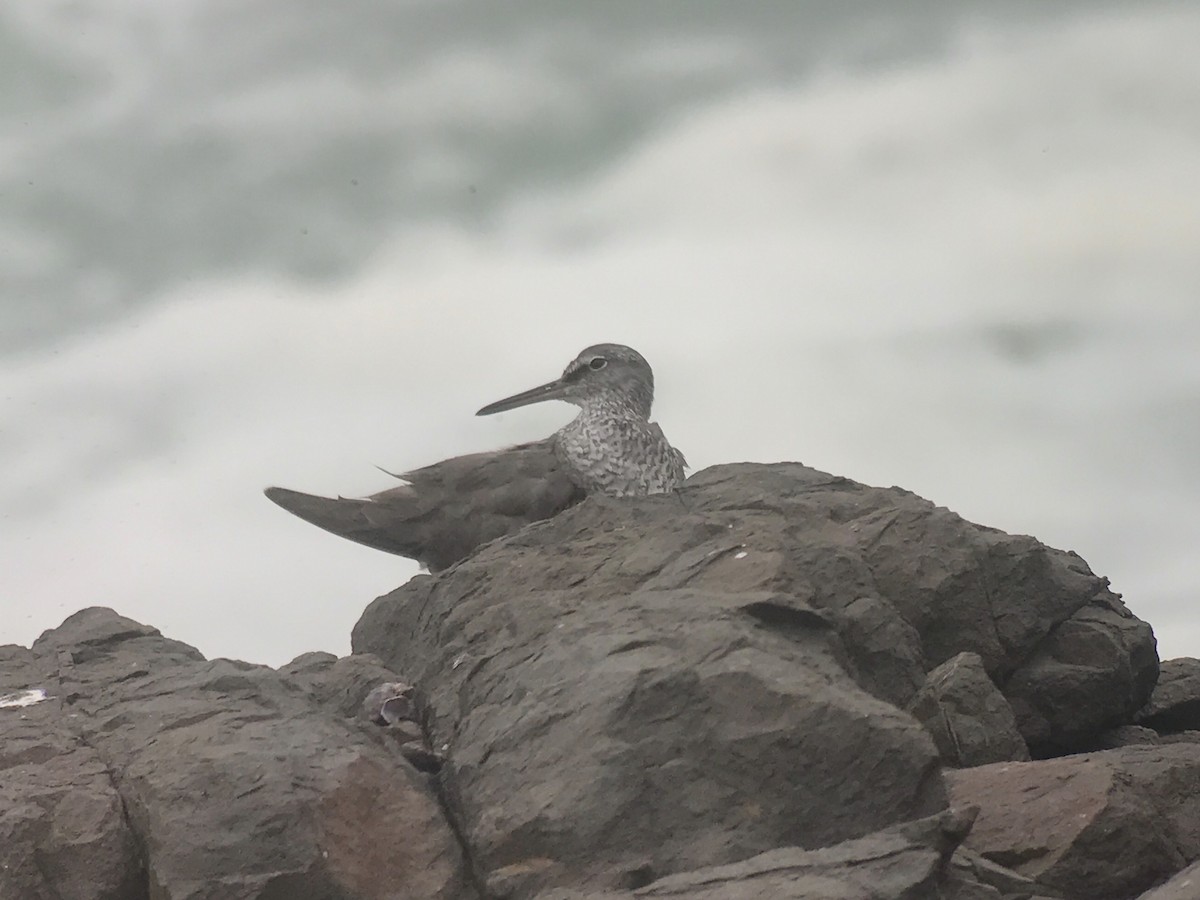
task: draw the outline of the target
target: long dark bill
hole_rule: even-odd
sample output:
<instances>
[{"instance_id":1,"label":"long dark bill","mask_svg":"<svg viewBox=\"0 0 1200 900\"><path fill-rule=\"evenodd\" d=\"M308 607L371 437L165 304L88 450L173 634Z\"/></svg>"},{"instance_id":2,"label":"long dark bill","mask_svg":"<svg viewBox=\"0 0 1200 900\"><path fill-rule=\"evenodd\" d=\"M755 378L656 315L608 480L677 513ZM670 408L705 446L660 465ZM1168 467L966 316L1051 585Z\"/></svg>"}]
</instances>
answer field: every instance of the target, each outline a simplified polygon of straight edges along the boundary
<instances>
[{"instance_id":1,"label":"long dark bill","mask_svg":"<svg viewBox=\"0 0 1200 900\"><path fill-rule=\"evenodd\" d=\"M559 379L495 402L480 409L475 415L482 416L498 413L539 402L561 398L569 386Z\"/></svg>"}]
</instances>

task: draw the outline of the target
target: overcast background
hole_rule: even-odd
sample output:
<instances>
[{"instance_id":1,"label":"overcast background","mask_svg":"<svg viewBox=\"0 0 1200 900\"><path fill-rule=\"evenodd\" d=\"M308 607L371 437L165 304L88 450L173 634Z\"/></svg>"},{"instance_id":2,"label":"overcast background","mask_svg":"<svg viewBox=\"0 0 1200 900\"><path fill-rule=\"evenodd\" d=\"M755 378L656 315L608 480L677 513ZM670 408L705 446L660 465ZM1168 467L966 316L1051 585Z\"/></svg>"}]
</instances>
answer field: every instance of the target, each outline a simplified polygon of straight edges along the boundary
<instances>
[{"instance_id":1,"label":"overcast background","mask_svg":"<svg viewBox=\"0 0 1200 900\"><path fill-rule=\"evenodd\" d=\"M1157 632L1163 657L1200 654L1200 155L1200 5L1175 3L767 2L752 3L318 2L314 0L6 0L0 21L0 642L26 643L84 605L105 604L213 654L278 664L308 649L348 652L350 629L366 603L416 572L409 562L342 541L289 516L261 497L265 484L352 495L389 486L374 464L397 470L547 434L572 414L557 404L476 420L479 405L553 377L587 343L628 342L651 360L658 378L656 417L696 470L719 462L796 460L868 483L907 487L974 520L1078 551Z\"/></svg>"}]
</instances>

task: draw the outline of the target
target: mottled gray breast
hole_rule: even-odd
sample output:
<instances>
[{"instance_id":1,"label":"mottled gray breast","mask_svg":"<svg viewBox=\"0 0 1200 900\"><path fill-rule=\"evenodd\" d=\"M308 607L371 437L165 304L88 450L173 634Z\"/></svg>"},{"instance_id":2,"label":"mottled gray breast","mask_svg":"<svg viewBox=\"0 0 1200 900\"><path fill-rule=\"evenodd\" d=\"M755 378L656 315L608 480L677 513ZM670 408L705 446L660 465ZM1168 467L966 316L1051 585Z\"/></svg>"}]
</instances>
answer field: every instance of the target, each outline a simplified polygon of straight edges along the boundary
<instances>
[{"instance_id":1,"label":"mottled gray breast","mask_svg":"<svg viewBox=\"0 0 1200 900\"><path fill-rule=\"evenodd\" d=\"M669 444L658 425L634 415L613 414L587 409L556 434L556 451L572 478L583 490L613 496L638 496L672 491L683 483L686 463L681 453Z\"/></svg>"}]
</instances>

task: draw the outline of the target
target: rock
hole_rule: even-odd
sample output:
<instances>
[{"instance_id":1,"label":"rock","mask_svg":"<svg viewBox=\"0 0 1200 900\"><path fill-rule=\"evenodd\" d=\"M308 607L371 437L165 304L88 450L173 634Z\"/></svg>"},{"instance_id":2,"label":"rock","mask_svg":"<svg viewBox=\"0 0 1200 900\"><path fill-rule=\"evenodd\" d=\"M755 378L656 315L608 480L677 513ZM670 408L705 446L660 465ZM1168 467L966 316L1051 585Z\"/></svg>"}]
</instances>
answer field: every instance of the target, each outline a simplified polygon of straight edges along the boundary
<instances>
[{"instance_id":1,"label":"rock","mask_svg":"<svg viewBox=\"0 0 1200 900\"><path fill-rule=\"evenodd\" d=\"M70 715L52 684L53 669L25 647L0 646L0 693L9 699L0 703L0 858L0 897L26 900L121 900L137 896L146 879L134 833L124 816L120 796L102 757L73 733ZM35 700L45 690L46 699Z\"/></svg>"},{"instance_id":2,"label":"rock","mask_svg":"<svg viewBox=\"0 0 1200 900\"><path fill-rule=\"evenodd\" d=\"M372 604L355 628L353 656L307 653L277 670L202 655L108 609L84 609L28 649L0 648L0 896L34 900L304 900L720 897L1024 900L1062 895L1074 900L1114 900L1151 887L1200 855L1200 764L1186 660L1167 665L1162 687L1150 698L1157 667L1153 635L1075 555L969 523L902 490L869 488L797 465L721 467L697 474L680 494L625 500L592 498L561 516L491 545L435 578L422 577ZM951 813L933 733L954 765L1143 742L1064 760L977 765L948 775L957 807L978 803L984 811L964 847L970 813Z\"/></svg>"},{"instance_id":3,"label":"rock","mask_svg":"<svg viewBox=\"0 0 1200 900\"><path fill-rule=\"evenodd\" d=\"M953 803L979 805L980 814L964 845L995 862L1008 867L1070 897L1092 900L1126 900L1174 873L1200 854L1200 753L1188 744L1134 746L1058 759L1019 763L1001 763L947 773Z\"/></svg>"},{"instance_id":4,"label":"rock","mask_svg":"<svg viewBox=\"0 0 1200 900\"><path fill-rule=\"evenodd\" d=\"M1079 609L1068 620L1055 627L1038 646L1033 656L1021 665L1003 685L1031 753L1040 758L1088 749L1097 734L1128 722L1157 679L1157 660L1154 638L1149 626L1129 614L1105 585L1100 594L1102 602Z\"/></svg>"},{"instance_id":5,"label":"rock","mask_svg":"<svg viewBox=\"0 0 1200 900\"><path fill-rule=\"evenodd\" d=\"M1171 733L1200 730L1200 660L1193 658L1179 658L1166 661L1161 664L1159 677L1148 702L1137 716L1137 723L1152 728L1159 733Z\"/></svg>"},{"instance_id":6,"label":"rock","mask_svg":"<svg viewBox=\"0 0 1200 900\"><path fill-rule=\"evenodd\" d=\"M740 465L712 468L690 479L686 500L701 522L679 521L678 508L671 511L677 526L662 521L650 541L666 550L697 541L686 532L727 515L730 535L710 536L704 542L712 549L723 547L722 538L744 544L753 566L737 570L729 560L688 575L683 583L729 583L734 591L750 585L805 598L834 616L861 685L889 702L906 706L930 668L965 650L978 653L988 674L1008 700L1031 753L1042 756L1087 749L1098 732L1127 723L1146 700L1157 676L1157 658L1151 628L1135 618L1078 556L1049 548L1032 539L976 526L903 490L871 488L793 464L769 466ZM525 533L528 541L560 538L554 525ZM571 518L583 521L588 511L580 509ZM745 578L747 568L759 574L757 580Z\"/></svg>"},{"instance_id":7,"label":"rock","mask_svg":"<svg viewBox=\"0 0 1200 900\"><path fill-rule=\"evenodd\" d=\"M770 566L761 579L769 588L811 597L816 605L841 615L864 597L881 598L919 635L921 655L930 668L965 650L975 652L1012 707L1022 734L1034 756L1052 755L1084 748L1097 732L1129 722L1149 694L1158 670L1151 628L1136 618L1076 554L1052 549L1028 537L1010 535L966 522L958 516L902 490L871 488L791 464L768 466L737 465L711 468L689 480L688 501L694 509L733 514L734 532ZM914 652L908 640L900 640L891 664L901 669ZM854 659L861 657L852 628L838 627ZM877 694L904 706L912 696ZM906 683L921 684L926 670L921 668Z\"/></svg>"},{"instance_id":8,"label":"rock","mask_svg":"<svg viewBox=\"0 0 1200 900\"><path fill-rule=\"evenodd\" d=\"M278 670L307 688L316 700L346 717L353 716L377 726L403 757L419 772L433 774L440 771L443 761L442 756L428 747L423 730L417 719L418 713L415 687L405 682L395 681L395 674L372 654L355 654L341 658L325 653L309 653L297 658Z\"/></svg>"},{"instance_id":9,"label":"rock","mask_svg":"<svg viewBox=\"0 0 1200 900\"><path fill-rule=\"evenodd\" d=\"M582 893L568 889L553 889L539 893L536 900L633 900L637 898L676 898L680 900L857 900L931 900L949 884L945 863L970 826L971 814L947 812L822 849L807 850L791 847L772 850L733 864L704 868L663 878L634 891Z\"/></svg>"},{"instance_id":10,"label":"rock","mask_svg":"<svg viewBox=\"0 0 1200 900\"><path fill-rule=\"evenodd\" d=\"M453 834L423 776L411 768L376 728L321 707L302 679L340 668L327 660L309 660L295 667L296 676L229 660L206 661L196 650L105 609L86 609L34 643L32 656L42 665L49 690L62 700L61 718L74 744L97 759L99 771L111 771L125 811L123 823L145 855L140 889L112 896L151 896L164 900L293 897L384 898L400 895L427 898L466 898L474 896ZM339 667L355 671L370 661L356 660ZM116 854L105 858L111 871Z\"/></svg>"},{"instance_id":11,"label":"rock","mask_svg":"<svg viewBox=\"0 0 1200 900\"><path fill-rule=\"evenodd\" d=\"M1141 895L1136 900L1197 900L1200 896L1200 861L1189 866L1178 873L1167 882Z\"/></svg>"},{"instance_id":12,"label":"rock","mask_svg":"<svg viewBox=\"0 0 1200 900\"><path fill-rule=\"evenodd\" d=\"M402 722L412 723L416 721L417 711L415 707L415 687L403 682L385 682L374 688L363 701L362 706L363 713L378 724L389 725L396 725Z\"/></svg>"},{"instance_id":13,"label":"rock","mask_svg":"<svg viewBox=\"0 0 1200 900\"><path fill-rule=\"evenodd\" d=\"M1162 734L1158 737L1158 743L1200 743L1200 731L1189 730L1174 733Z\"/></svg>"},{"instance_id":14,"label":"rock","mask_svg":"<svg viewBox=\"0 0 1200 900\"><path fill-rule=\"evenodd\" d=\"M489 559L508 558L512 567L524 558L552 567L539 582L567 590L597 574L618 584L660 590L687 587L738 595L743 592L794 597L827 616L843 643L845 661L861 687L902 708L911 701L928 670L963 651L978 653L990 678L1008 700L1031 752L1038 757L1091 748L1098 733L1128 723L1146 700L1158 674L1151 628L1136 618L1077 555L970 523L906 491L868 487L795 464L739 465L713 467L694 476L680 495L614 504L596 499L484 550Z\"/></svg>"},{"instance_id":15,"label":"rock","mask_svg":"<svg viewBox=\"0 0 1200 900\"><path fill-rule=\"evenodd\" d=\"M423 740L412 740L400 744L399 748L402 755L419 771L434 774L440 772L445 759L438 753L430 749Z\"/></svg>"},{"instance_id":16,"label":"rock","mask_svg":"<svg viewBox=\"0 0 1200 900\"><path fill-rule=\"evenodd\" d=\"M419 743L424 744L426 743L423 731L417 723L410 720L401 719L394 721L385 720L381 723L377 721L376 724L381 724L389 727L389 732L399 744Z\"/></svg>"},{"instance_id":17,"label":"rock","mask_svg":"<svg viewBox=\"0 0 1200 900\"><path fill-rule=\"evenodd\" d=\"M643 883L663 875L741 859L783 845L818 847L934 811L945 805L933 742L911 717L860 690L837 663L825 622L792 598L684 589L640 589L598 572L568 592L543 586L562 582L554 557L508 552L497 545L436 578L420 578L371 608L356 628L355 647L400 659L427 697L434 748L446 752L445 781L448 802L480 871L514 897L527 897L554 883L592 889ZM568 556L573 564L632 572L653 560L614 558L608 549L575 547Z\"/></svg>"},{"instance_id":18,"label":"rock","mask_svg":"<svg viewBox=\"0 0 1200 900\"><path fill-rule=\"evenodd\" d=\"M945 763L957 767L967 767L1002 761L1029 759L1028 749L1018 730L1011 708L989 677L978 654L964 651L929 672L925 683L909 705L909 710L931 734Z\"/></svg>"},{"instance_id":19,"label":"rock","mask_svg":"<svg viewBox=\"0 0 1200 900\"><path fill-rule=\"evenodd\" d=\"M1152 729L1135 725L1124 725L1104 732L1099 735L1092 749L1097 750L1115 749L1120 747L1144 744L1158 744L1163 742L1163 738Z\"/></svg>"},{"instance_id":20,"label":"rock","mask_svg":"<svg viewBox=\"0 0 1200 900\"><path fill-rule=\"evenodd\" d=\"M403 669L428 697L432 745L447 756L446 780L451 807L483 873L550 858L563 878L617 884L631 872L667 873L736 860L778 845L823 846L934 810L942 802L925 744L890 705L873 703L853 683L893 703L910 701L932 664L971 650L1011 704L1022 732L1043 753L1085 744L1103 730L1126 723L1146 699L1158 668L1152 634L1075 555L974 525L907 492L869 488L794 464L725 466L701 472L681 494L617 502L594 497L552 520L490 545L437 578L419 578L370 606L354 630L354 647Z\"/></svg>"},{"instance_id":21,"label":"rock","mask_svg":"<svg viewBox=\"0 0 1200 900\"><path fill-rule=\"evenodd\" d=\"M994 863L965 847L959 847L950 860L950 871L943 894L947 900L1046 900L1051 896L1040 888L1035 880L1021 875Z\"/></svg>"},{"instance_id":22,"label":"rock","mask_svg":"<svg viewBox=\"0 0 1200 900\"><path fill-rule=\"evenodd\" d=\"M383 684L396 680L396 675L377 658L369 654L355 654L340 658L328 653L307 653L279 668L279 673L307 690L312 698L340 716L349 718L360 714L370 692ZM367 716L368 722L374 718Z\"/></svg>"},{"instance_id":23,"label":"rock","mask_svg":"<svg viewBox=\"0 0 1200 900\"><path fill-rule=\"evenodd\" d=\"M907 705L924 682L926 667L925 657L919 632L903 618L891 602L879 596L860 596L841 607L836 622L837 628L847 648L851 672L862 687L874 695L902 708Z\"/></svg>"},{"instance_id":24,"label":"rock","mask_svg":"<svg viewBox=\"0 0 1200 900\"><path fill-rule=\"evenodd\" d=\"M310 651L297 656L291 661L279 667L278 671L293 677L308 676L314 676L321 678L336 664L339 658L334 654L323 651Z\"/></svg>"}]
</instances>

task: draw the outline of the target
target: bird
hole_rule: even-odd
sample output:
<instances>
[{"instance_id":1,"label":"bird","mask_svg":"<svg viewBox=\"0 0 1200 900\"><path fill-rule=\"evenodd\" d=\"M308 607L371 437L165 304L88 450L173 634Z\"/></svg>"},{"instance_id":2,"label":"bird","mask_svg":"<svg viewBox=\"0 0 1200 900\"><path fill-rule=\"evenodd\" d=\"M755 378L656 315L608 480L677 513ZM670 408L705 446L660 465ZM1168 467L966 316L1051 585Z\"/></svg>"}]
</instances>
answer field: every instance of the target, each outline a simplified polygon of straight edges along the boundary
<instances>
[{"instance_id":1,"label":"bird","mask_svg":"<svg viewBox=\"0 0 1200 900\"><path fill-rule=\"evenodd\" d=\"M467 557L483 544L560 513L590 495L633 497L672 492L683 484L687 463L682 453L668 442L659 425L650 420L655 385L651 367L638 352L622 344L600 343L583 349L555 380L484 406L475 414L486 416L545 401L561 400L579 407L577 416L548 438L492 451L454 457L404 473L388 473L406 483L363 498L325 497L269 486L264 493L273 502L302 519L332 533L370 547L413 559L431 572L440 572Z\"/></svg>"}]
</instances>

